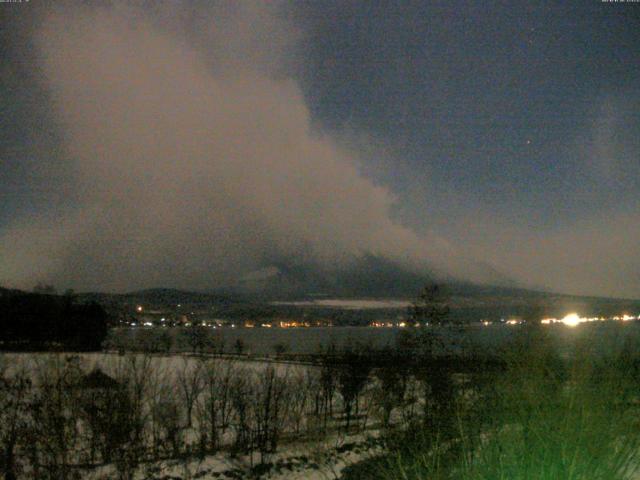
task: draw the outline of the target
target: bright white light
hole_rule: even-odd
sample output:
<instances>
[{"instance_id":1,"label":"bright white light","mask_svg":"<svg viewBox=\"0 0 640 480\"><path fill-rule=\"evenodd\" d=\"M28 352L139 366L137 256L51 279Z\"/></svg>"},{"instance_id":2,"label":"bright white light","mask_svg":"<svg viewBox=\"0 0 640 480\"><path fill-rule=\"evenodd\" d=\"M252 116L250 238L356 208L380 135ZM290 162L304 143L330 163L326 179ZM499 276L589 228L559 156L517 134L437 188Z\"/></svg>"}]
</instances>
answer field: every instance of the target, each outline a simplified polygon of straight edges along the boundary
<instances>
[{"instance_id":1,"label":"bright white light","mask_svg":"<svg viewBox=\"0 0 640 480\"><path fill-rule=\"evenodd\" d=\"M627 314L608 317L580 317L577 313L572 313L559 320L554 318L546 318L541 320L542 325L543 324L563 323L568 326L574 327L581 323L588 322L620 321L626 322L631 321L636 319L640 320L640 316L636 317L632 315Z\"/></svg>"},{"instance_id":2,"label":"bright white light","mask_svg":"<svg viewBox=\"0 0 640 480\"><path fill-rule=\"evenodd\" d=\"M581 323L582 321L578 314L574 313L573 313L566 315L562 320L561 318L561 322L570 327L574 327Z\"/></svg>"}]
</instances>

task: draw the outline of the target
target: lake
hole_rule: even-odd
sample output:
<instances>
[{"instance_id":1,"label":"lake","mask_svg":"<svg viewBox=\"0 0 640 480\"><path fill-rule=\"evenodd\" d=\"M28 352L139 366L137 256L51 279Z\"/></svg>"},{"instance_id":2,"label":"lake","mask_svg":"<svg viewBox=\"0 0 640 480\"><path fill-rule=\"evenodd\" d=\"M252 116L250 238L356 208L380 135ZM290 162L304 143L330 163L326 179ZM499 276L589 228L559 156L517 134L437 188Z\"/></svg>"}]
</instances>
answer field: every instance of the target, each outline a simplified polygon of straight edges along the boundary
<instances>
[{"instance_id":1,"label":"lake","mask_svg":"<svg viewBox=\"0 0 640 480\"><path fill-rule=\"evenodd\" d=\"M330 345L341 346L350 343L359 343L378 348L394 344L397 336L404 328L343 327L312 327L310 328L219 328L210 330L213 337L224 342L226 352L233 352L233 346L239 338L245 346L244 352L256 355L268 355L274 353L276 345L284 345L288 354L313 354ZM558 340L558 348L565 352L571 350L577 341L582 339L600 351L605 352L620 348L628 341L640 346L640 321L626 322L607 321L569 327L561 324L541 326ZM525 327L521 325L494 324L487 326L475 325L462 328L441 328L429 327L441 340L453 350L460 350L461 346L487 351L500 348ZM115 337L131 342L141 341L145 336L151 336L167 330L174 336L178 336L182 329L140 328L120 328L113 332Z\"/></svg>"}]
</instances>

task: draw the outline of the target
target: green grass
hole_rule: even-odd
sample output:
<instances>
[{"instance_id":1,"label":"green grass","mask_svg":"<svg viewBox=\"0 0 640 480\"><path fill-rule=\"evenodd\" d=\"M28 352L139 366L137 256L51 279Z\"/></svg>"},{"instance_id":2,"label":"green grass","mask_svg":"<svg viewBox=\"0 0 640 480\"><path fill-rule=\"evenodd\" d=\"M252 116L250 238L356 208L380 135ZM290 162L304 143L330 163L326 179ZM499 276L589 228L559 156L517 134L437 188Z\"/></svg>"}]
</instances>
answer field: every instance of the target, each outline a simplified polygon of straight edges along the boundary
<instances>
[{"instance_id":1,"label":"green grass","mask_svg":"<svg viewBox=\"0 0 640 480\"><path fill-rule=\"evenodd\" d=\"M562 360L557 354L558 348L543 331L535 330L527 333L502 354L509 364L507 372L486 378L476 384L478 398L473 402L458 402L455 414L456 431L443 435L415 427L394 434L388 439L389 453L348 470L343 479L424 480L458 479L465 480L614 480L631 478L640 464L640 409L636 403L640 389L636 373L637 365L635 349L627 345L605 355L593 353L593 347L600 341L595 334L586 334L576 341L571 358Z\"/></svg>"}]
</instances>

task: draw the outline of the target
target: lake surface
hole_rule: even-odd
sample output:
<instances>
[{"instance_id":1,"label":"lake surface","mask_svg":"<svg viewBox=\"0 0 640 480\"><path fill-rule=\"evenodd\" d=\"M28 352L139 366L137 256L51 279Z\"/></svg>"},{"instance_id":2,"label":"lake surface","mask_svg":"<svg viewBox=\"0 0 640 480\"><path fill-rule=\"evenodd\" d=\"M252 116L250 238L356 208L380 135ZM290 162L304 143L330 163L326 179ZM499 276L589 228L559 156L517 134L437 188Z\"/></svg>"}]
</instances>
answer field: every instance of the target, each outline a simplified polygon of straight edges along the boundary
<instances>
[{"instance_id":1,"label":"lake surface","mask_svg":"<svg viewBox=\"0 0 640 480\"><path fill-rule=\"evenodd\" d=\"M232 352L236 341L240 339L245 347L245 353L264 355L274 354L276 345L283 345L288 353L301 354L315 354L333 344L339 347L351 343L360 343L376 348L394 345L398 334L405 329L399 328L344 327L314 327L312 328L224 328L211 330L211 335L219 341L223 340L226 352ZM640 350L640 322L611 322L605 322L579 325L573 328L560 324L541 327L557 340L557 344L562 354L571 351L577 342L582 340L586 345L604 353L621 348L627 343ZM487 326L476 325L460 328L439 328L429 327L450 350L458 351L462 348L490 351L506 346L524 327L520 325L495 324ZM138 335L159 332L159 328L149 329L119 329L118 336L128 337L130 341L135 341ZM173 335L179 335L180 329L170 329Z\"/></svg>"}]
</instances>

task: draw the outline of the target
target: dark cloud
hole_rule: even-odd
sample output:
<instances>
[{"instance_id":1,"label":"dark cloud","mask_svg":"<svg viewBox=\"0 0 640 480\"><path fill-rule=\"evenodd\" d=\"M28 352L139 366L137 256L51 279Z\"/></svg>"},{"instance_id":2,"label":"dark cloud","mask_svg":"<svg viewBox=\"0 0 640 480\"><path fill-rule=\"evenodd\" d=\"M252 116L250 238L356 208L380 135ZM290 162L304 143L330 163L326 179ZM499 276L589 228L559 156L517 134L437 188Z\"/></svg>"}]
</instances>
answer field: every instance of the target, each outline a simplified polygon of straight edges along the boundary
<instances>
[{"instance_id":1,"label":"dark cloud","mask_svg":"<svg viewBox=\"0 0 640 480\"><path fill-rule=\"evenodd\" d=\"M250 3L215 16L215 10L200 37L208 39L208 48L200 51L170 28L158 26L169 20L156 12L154 18L136 8L60 8L48 14L37 34L43 70L64 137L62 147L74 167L76 202L43 218L21 218L3 232L4 277L23 285L41 278L82 288L119 289L161 284L205 288L229 282L273 257L304 253L306 260L330 265L369 252L421 266L428 264L444 270L448 246L443 240L422 238L390 219L389 211L394 200L389 191L364 178L355 167L354 155L311 127L309 113L298 86L278 68L288 31L268 8ZM273 31L278 41L270 45Z\"/></svg>"},{"instance_id":2,"label":"dark cloud","mask_svg":"<svg viewBox=\"0 0 640 480\"><path fill-rule=\"evenodd\" d=\"M0 222L0 283L28 287L41 280L75 288L120 290L158 285L207 289L232 282L279 259L335 266L367 253L382 255L419 269L476 281L493 281L492 267L518 283L576 293L640 296L640 253L634 241L640 231L638 189L640 159L637 72L630 61L638 50L632 18L597 5L586 9L530 7L514 17L514 9L456 4L441 6L412 2L400 9L372 8L370 2L281 3L247 2L142 2L29 6L29 20L15 8L1 39L8 54L3 60L1 104L10 121L3 122Z\"/></svg>"}]
</instances>

